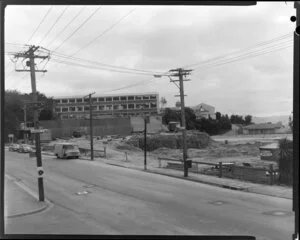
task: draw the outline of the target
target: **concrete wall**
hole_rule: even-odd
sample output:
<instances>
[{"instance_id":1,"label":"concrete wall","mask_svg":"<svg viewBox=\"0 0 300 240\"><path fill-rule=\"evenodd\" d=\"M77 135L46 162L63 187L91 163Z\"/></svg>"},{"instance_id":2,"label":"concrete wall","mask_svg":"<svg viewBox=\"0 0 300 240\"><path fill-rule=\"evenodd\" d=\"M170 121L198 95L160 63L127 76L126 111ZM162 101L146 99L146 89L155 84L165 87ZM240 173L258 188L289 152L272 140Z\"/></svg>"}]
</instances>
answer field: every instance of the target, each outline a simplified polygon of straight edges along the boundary
<instances>
[{"instance_id":1,"label":"concrete wall","mask_svg":"<svg viewBox=\"0 0 300 240\"><path fill-rule=\"evenodd\" d=\"M89 125L90 124L89 120L79 119L81 120L71 119L67 120L47 121L40 121L40 126L51 130L53 139L54 138L67 137L71 137L74 131L79 131L89 135L90 130ZM123 136L130 135L132 131L132 127L129 118L111 118L107 119L97 119L93 120L93 135L97 136L110 135L119 135Z\"/></svg>"},{"instance_id":2,"label":"concrete wall","mask_svg":"<svg viewBox=\"0 0 300 240\"><path fill-rule=\"evenodd\" d=\"M155 133L160 131L163 129L162 122L162 117L160 116L150 116L149 121L149 122L147 125L147 132L150 133ZM130 122L132 126L134 132L139 132L144 131L144 118L142 117L130 117Z\"/></svg>"}]
</instances>

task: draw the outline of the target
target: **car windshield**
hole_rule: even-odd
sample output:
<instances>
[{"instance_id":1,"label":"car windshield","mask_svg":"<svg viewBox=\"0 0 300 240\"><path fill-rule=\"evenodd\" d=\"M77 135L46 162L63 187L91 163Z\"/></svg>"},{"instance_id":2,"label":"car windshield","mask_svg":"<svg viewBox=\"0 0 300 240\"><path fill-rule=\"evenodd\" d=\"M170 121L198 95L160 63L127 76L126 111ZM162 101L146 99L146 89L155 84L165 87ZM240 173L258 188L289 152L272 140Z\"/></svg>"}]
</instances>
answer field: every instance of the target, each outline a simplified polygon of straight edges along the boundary
<instances>
[{"instance_id":1,"label":"car windshield","mask_svg":"<svg viewBox=\"0 0 300 240\"><path fill-rule=\"evenodd\" d=\"M71 145L64 145L64 149L71 150L77 150L77 146Z\"/></svg>"}]
</instances>

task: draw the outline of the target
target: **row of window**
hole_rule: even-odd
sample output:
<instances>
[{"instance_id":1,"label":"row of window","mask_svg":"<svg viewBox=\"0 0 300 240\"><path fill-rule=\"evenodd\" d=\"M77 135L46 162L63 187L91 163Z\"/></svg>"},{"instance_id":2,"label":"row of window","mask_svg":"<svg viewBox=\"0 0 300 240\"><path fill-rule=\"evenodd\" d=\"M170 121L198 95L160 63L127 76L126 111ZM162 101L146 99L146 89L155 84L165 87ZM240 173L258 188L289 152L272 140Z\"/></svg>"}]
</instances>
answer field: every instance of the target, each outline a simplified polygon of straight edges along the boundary
<instances>
[{"instance_id":1,"label":"row of window","mask_svg":"<svg viewBox=\"0 0 300 240\"><path fill-rule=\"evenodd\" d=\"M142 109L157 108L157 104L155 103L146 104L123 104L96 106L92 106L92 110L95 111L115 110L137 109ZM57 112L74 112L89 111L91 107L87 106L71 106L69 107L56 107L55 110Z\"/></svg>"},{"instance_id":2,"label":"row of window","mask_svg":"<svg viewBox=\"0 0 300 240\"><path fill-rule=\"evenodd\" d=\"M149 115L147 116L153 115L157 115L157 113L153 112L134 113L128 113L124 112L126 113L109 114L111 115L103 113L93 114L93 118L108 116L122 117L131 116L140 116ZM84 119L85 117L89 118L89 115L63 115L62 114L61 119Z\"/></svg>"},{"instance_id":3,"label":"row of window","mask_svg":"<svg viewBox=\"0 0 300 240\"><path fill-rule=\"evenodd\" d=\"M158 96L154 95L149 95L151 96L129 96L111 97L106 97L92 98L92 101L95 102L104 102L121 101L140 100L156 100ZM89 102L89 98L71 98L69 99L56 99L55 102L58 103L78 103Z\"/></svg>"}]
</instances>

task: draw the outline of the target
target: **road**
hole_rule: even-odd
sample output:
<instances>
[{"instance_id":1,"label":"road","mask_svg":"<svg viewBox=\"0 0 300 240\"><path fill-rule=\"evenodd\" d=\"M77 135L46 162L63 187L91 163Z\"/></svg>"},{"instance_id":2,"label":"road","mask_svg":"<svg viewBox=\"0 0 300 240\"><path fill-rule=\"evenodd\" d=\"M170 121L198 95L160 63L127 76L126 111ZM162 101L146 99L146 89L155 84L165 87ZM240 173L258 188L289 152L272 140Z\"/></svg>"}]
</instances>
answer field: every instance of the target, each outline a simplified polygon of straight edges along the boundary
<instances>
[{"instance_id":1,"label":"road","mask_svg":"<svg viewBox=\"0 0 300 240\"><path fill-rule=\"evenodd\" d=\"M39 234L136 234L163 235L167 234L184 235L250 235L255 236L259 239L274 240L291 239L294 228L294 217L291 200L230 190L207 185L139 171L112 166L96 162L77 160L66 160L56 159L50 156L43 156L45 196L53 205L50 209L34 215L6 220L6 233ZM37 192L37 178L35 158L30 158L25 154L14 153L6 151L5 167L6 173L15 178L19 179L31 189ZM280 216L266 214L271 211L285 211L291 214ZM75 194L86 190L89 193L82 195Z\"/></svg>"}]
</instances>

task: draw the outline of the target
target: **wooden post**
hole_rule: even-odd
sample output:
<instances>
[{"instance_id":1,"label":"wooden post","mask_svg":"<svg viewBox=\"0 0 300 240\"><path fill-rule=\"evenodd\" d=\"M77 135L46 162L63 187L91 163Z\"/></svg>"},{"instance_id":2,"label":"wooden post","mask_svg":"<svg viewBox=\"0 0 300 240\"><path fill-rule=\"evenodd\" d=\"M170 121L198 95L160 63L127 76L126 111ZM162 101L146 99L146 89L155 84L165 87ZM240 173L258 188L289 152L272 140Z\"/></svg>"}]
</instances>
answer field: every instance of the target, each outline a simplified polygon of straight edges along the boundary
<instances>
[{"instance_id":1,"label":"wooden post","mask_svg":"<svg viewBox=\"0 0 300 240\"><path fill-rule=\"evenodd\" d=\"M222 178L222 162L219 162L219 177Z\"/></svg>"},{"instance_id":2,"label":"wooden post","mask_svg":"<svg viewBox=\"0 0 300 240\"><path fill-rule=\"evenodd\" d=\"M273 164L270 164L270 171L269 169L270 173L270 184L273 185L274 183L274 175L273 168Z\"/></svg>"},{"instance_id":3,"label":"wooden post","mask_svg":"<svg viewBox=\"0 0 300 240\"><path fill-rule=\"evenodd\" d=\"M158 158L159 162L159 168L161 168L161 160L162 159Z\"/></svg>"}]
</instances>

